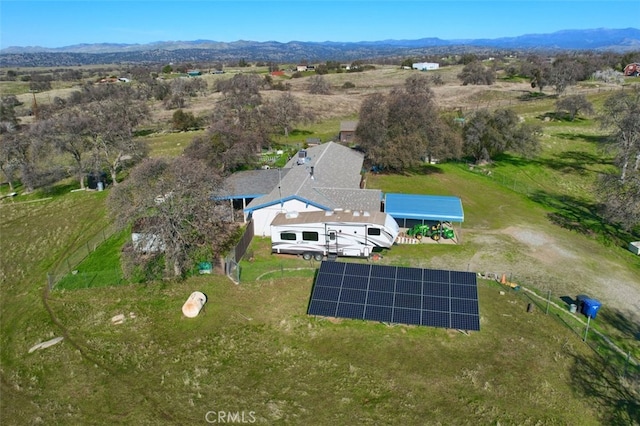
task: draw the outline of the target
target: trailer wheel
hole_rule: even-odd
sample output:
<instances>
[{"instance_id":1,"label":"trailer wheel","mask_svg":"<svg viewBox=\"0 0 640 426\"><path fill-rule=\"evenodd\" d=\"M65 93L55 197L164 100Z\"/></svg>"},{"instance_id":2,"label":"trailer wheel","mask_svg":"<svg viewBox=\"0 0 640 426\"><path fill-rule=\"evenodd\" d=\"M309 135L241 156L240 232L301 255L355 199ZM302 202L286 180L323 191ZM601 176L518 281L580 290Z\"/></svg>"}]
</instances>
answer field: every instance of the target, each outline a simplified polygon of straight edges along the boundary
<instances>
[{"instance_id":1,"label":"trailer wheel","mask_svg":"<svg viewBox=\"0 0 640 426\"><path fill-rule=\"evenodd\" d=\"M313 256L313 254L308 252L306 252L302 254L302 258L305 260L311 260Z\"/></svg>"},{"instance_id":2,"label":"trailer wheel","mask_svg":"<svg viewBox=\"0 0 640 426\"><path fill-rule=\"evenodd\" d=\"M317 261L322 261L324 257L322 253L315 253L314 255L314 259Z\"/></svg>"}]
</instances>

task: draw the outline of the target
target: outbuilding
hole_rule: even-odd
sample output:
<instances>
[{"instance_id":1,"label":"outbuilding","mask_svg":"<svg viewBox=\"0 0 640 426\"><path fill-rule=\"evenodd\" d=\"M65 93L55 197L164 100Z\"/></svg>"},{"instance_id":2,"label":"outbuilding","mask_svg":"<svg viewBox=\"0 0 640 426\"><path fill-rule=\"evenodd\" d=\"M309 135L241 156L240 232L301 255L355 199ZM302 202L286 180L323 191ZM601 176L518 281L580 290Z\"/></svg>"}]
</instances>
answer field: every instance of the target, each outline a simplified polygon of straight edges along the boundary
<instances>
[{"instance_id":1,"label":"outbuilding","mask_svg":"<svg viewBox=\"0 0 640 426\"><path fill-rule=\"evenodd\" d=\"M460 234L462 223L464 220L464 213L462 203L460 198L453 196L425 195L415 194L387 193L384 197L384 211L395 219L398 224L401 228L410 228L417 224L438 223L450 223L452 228L455 228L454 224L458 224L457 237L456 241L460 242Z\"/></svg>"},{"instance_id":2,"label":"outbuilding","mask_svg":"<svg viewBox=\"0 0 640 426\"><path fill-rule=\"evenodd\" d=\"M422 71L433 70L439 69L439 64L437 63L422 62L418 63L413 63L411 68Z\"/></svg>"}]
</instances>

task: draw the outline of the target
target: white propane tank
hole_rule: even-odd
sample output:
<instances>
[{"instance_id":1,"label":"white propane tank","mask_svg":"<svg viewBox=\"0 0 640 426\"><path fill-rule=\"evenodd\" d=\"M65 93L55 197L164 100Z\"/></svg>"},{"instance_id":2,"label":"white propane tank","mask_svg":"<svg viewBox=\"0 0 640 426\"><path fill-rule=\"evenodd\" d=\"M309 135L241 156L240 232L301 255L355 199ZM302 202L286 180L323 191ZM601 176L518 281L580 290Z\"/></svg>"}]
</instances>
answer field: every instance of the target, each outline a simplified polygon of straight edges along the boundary
<instances>
[{"instance_id":1,"label":"white propane tank","mask_svg":"<svg viewBox=\"0 0 640 426\"><path fill-rule=\"evenodd\" d=\"M197 317L200 311L201 311L207 300L206 296L203 292L195 291L189 297L182 307L182 311L185 316L191 318Z\"/></svg>"}]
</instances>

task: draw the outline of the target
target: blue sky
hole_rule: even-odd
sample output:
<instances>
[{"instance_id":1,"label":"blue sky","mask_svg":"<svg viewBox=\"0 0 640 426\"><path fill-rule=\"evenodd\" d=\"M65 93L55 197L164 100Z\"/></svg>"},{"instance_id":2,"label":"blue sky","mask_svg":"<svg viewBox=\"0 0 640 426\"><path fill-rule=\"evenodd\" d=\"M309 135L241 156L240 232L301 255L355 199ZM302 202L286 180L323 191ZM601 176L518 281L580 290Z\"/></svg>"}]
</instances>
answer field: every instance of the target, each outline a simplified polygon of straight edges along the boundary
<instances>
[{"instance_id":1,"label":"blue sky","mask_svg":"<svg viewBox=\"0 0 640 426\"><path fill-rule=\"evenodd\" d=\"M384 1L380 0L336 1L250 1L246 0L220 1L205 0L185 1L148 0L144 1L52 1L0 0L0 47L21 46L61 47L81 43L147 43L155 41L168 41L205 39L228 42L240 40L263 41L374 41L388 39L413 39L436 37L444 39L493 38L552 32L564 29L623 28L640 26L640 1L602 1L590 0L556 1L552 0L534 1L523 0L499 1L465 0L443 1Z\"/></svg>"}]
</instances>

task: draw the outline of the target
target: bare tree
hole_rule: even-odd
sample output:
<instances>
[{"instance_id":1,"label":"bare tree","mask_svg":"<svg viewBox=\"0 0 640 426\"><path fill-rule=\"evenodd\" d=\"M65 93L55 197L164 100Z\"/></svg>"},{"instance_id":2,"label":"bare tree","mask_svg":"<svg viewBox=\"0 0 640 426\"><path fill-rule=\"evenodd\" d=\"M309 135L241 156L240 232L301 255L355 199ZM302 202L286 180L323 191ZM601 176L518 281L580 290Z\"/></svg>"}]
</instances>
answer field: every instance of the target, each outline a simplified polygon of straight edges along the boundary
<instances>
[{"instance_id":1,"label":"bare tree","mask_svg":"<svg viewBox=\"0 0 640 426\"><path fill-rule=\"evenodd\" d=\"M555 92L560 95L566 90L568 86L575 85L579 76L579 70L585 67L576 60L566 57L558 57L553 63L550 70L548 79L550 83L554 88Z\"/></svg>"},{"instance_id":2,"label":"bare tree","mask_svg":"<svg viewBox=\"0 0 640 426\"><path fill-rule=\"evenodd\" d=\"M146 159L132 170L129 177L120 185L112 190L108 199L108 208L117 225L123 229L135 223L143 223L142 233L154 236L159 243L156 251L150 250L146 253L140 248L129 254L142 263L153 261L160 257L164 257L165 276L176 278L181 277L199 260L211 259L223 250L233 228L227 222L225 206L216 200L215 196L222 184L221 179L201 161L186 157L179 157L173 160L157 159Z\"/></svg>"},{"instance_id":3,"label":"bare tree","mask_svg":"<svg viewBox=\"0 0 640 426\"><path fill-rule=\"evenodd\" d=\"M248 167L256 163L257 159L256 150L264 143L264 135L256 129L257 125L252 118L258 113L257 109L251 113L243 114L240 120L237 112L224 107L215 110L209 127L204 135L195 138L185 150L185 155L191 158L202 160L219 174L223 175L243 167ZM237 123L246 123L241 126Z\"/></svg>"},{"instance_id":4,"label":"bare tree","mask_svg":"<svg viewBox=\"0 0 640 426\"><path fill-rule=\"evenodd\" d=\"M19 174L25 192L29 193L40 187L53 183L62 177L61 169L46 159L51 153L51 147L46 138L49 128L40 121L21 128L20 132L7 133L0 135L0 159L3 171L12 180Z\"/></svg>"},{"instance_id":5,"label":"bare tree","mask_svg":"<svg viewBox=\"0 0 640 426\"><path fill-rule=\"evenodd\" d=\"M238 111L247 108L254 108L262 104L262 98L260 92L260 88L263 81L260 77L254 74L237 74L229 80L219 80L217 86L218 90L224 94L224 104L233 110Z\"/></svg>"},{"instance_id":6,"label":"bare tree","mask_svg":"<svg viewBox=\"0 0 640 426\"><path fill-rule=\"evenodd\" d=\"M591 103L587 99L584 95L572 95L564 98L560 99L556 102L556 108L557 112L564 111L569 115L570 121L573 121L577 115L581 112L588 114L592 114L594 111Z\"/></svg>"},{"instance_id":7,"label":"bare tree","mask_svg":"<svg viewBox=\"0 0 640 426\"><path fill-rule=\"evenodd\" d=\"M21 104L15 95L8 95L1 98L0 103L0 134L9 133L18 130L20 120L18 119L15 111L15 107Z\"/></svg>"},{"instance_id":8,"label":"bare tree","mask_svg":"<svg viewBox=\"0 0 640 426\"><path fill-rule=\"evenodd\" d=\"M319 75L314 75L309 78L309 83L308 87L309 93L314 94L327 95L331 93L331 88L329 83L323 76Z\"/></svg>"},{"instance_id":9,"label":"bare tree","mask_svg":"<svg viewBox=\"0 0 640 426\"><path fill-rule=\"evenodd\" d=\"M617 175L607 174L602 175L599 181L600 190L598 192L601 203L601 207L602 213L606 219L621 226L624 230L631 231L640 226L640 173L632 173L622 182Z\"/></svg>"},{"instance_id":10,"label":"bare tree","mask_svg":"<svg viewBox=\"0 0 640 426\"><path fill-rule=\"evenodd\" d=\"M56 149L63 153L70 154L74 162L74 173L79 182L81 190L85 188L85 174L87 171L88 159L92 157L92 153L94 148L94 141L92 133L94 129L94 125L92 117L77 108L72 108L64 111L43 123L49 130L46 137L53 145Z\"/></svg>"},{"instance_id":11,"label":"bare tree","mask_svg":"<svg viewBox=\"0 0 640 426\"><path fill-rule=\"evenodd\" d=\"M134 138L134 130L149 114L148 107L143 103L135 101L128 95L117 98L112 98L102 101L92 103L87 107L94 120L93 136L94 140L94 149L101 161L109 171L114 185L118 184L117 173L129 164L133 164L146 156L148 152L148 147L144 142Z\"/></svg>"},{"instance_id":12,"label":"bare tree","mask_svg":"<svg viewBox=\"0 0 640 426\"><path fill-rule=\"evenodd\" d=\"M544 57L537 55L530 55L521 65L521 69L520 73L530 79L532 89L533 88L538 88L541 93L549 83L551 71L551 67L548 61Z\"/></svg>"},{"instance_id":13,"label":"bare tree","mask_svg":"<svg viewBox=\"0 0 640 426\"><path fill-rule=\"evenodd\" d=\"M492 85L495 80L495 71L491 68L485 67L480 61L473 61L466 65L458 75L458 79L461 80L463 85L473 84L474 85Z\"/></svg>"},{"instance_id":14,"label":"bare tree","mask_svg":"<svg viewBox=\"0 0 640 426\"><path fill-rule=\"evenodd\" d=\"M610 141L616 152L616 160L620 170L619 179L624 183L630 170L634 173L638 173L640 169L640 89L636 88L635 89L619 91L612 94L605 100L603 112L601 116L602 126L613 131L612 137Z\"/></svg>"},{"instance_id":15,"label":"bare tree","mask_svg":"<svg viewBox=\"0 0 640 426\"><path fill-rule=\"evenodd\" d=\"M0 135L0 169L9 185L10 191L14 192L14 182L20 168L20 163L18 158L15 154L14 147L18 142L15 132L10 133L8 132L2 132Z\"/></svg>"},{"instance_id":16,"label":"bare tree","mask_svg":"<svg viewBox=\"0 0 640 426\"><path fill-rule=\"evenodd\" d=\"M313 117L310 113L305 111L299 101L289 92L285 92L273 101L269 102L264 105L265 114L268 118L271 124L279 133L281 130L288 139L290 128L297 123L310 121Z\"/></svg>"}]
</instances>

